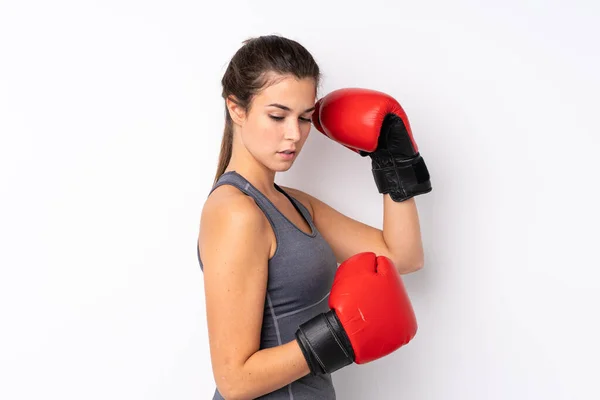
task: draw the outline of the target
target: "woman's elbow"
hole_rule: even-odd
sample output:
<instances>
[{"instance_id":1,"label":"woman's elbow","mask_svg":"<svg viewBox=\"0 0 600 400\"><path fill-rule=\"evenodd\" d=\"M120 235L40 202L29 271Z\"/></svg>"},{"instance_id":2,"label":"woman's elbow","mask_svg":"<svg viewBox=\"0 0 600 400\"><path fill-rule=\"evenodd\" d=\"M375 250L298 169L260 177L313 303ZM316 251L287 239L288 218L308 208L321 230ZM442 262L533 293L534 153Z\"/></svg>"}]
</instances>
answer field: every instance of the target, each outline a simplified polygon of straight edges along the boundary
<instances>
[{"instance_id":1,"label":"woman's elbow","mask_svg":"<svg viewBox=\"0 0 600 400\"><path fill-rule=\"evenodd\" d=\"M235 389L230 388L225 390L223 390L219 389L219 392L224 399L227 400L250 400L253 398L245 396L236 392Z\"/></svg>"},{"instance_id":2,"label":"woman's elbow","mask_svg":"<svg viewBox=\"0 0 600 400\"><path fill-rule=\"evenodd\" d=\"M217 385L217 389L221 395L225 400L252 400L253 397L248 395L248 392L244 386L239 374L234 372L230 372L214 377Z\"/></svg>"},{"instance_id":3,"label":"woman's elbow","mask_svg":"<svg viewBox=\"0 0 600 400\"><path fill-rule=\"evenodd\" d=\"M222 385L217 385L217 388L222 397L226 400L251 400L251 398L246 396L243 391L240 387L234 384L230 385L226 385L220 384Z\"/></svg>"},{"instance_id":4,"label":"woman's elbow","mask_svg":"<svg viewBox=\"0 0 600 400\"><path fill-rule=\"evenodd\" d=\"M403 275L415 272L423 268L424 264L424 260L422 259L418 259L420 260L410 262L402 261L403 262L397 261L396 264L395 264L399 273Z\"/></svg>"}]
</instances>

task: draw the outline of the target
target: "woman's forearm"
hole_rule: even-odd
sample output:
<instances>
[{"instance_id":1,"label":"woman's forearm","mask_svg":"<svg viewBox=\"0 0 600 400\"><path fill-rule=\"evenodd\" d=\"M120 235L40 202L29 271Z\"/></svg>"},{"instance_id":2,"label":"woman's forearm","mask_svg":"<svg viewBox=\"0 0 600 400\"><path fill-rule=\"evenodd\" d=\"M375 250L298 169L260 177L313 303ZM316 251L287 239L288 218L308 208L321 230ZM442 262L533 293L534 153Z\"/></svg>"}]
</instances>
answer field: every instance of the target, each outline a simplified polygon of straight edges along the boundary
<instances>
[{"instance_id":1,"label":"woman's forearm","mask_svg":"<svg viewBox=\"0 0 600 400\"><path fill-rule=\"evenodd\" d=\"M383 234L384 240L390 252L393 256L393 260L400 273L404 274L412 272L422 267L424 260L419 217L417 207L414 198L409 199L402 202L394 202L387 194L383 196L384 202L384 213Z\"/></svg>"},{"instance_id":2,"label":"woman's forearm","mask_svg":"<svg viewBox=\"0 0 600 400\"><path fill-rule=\"evenodd\" d=\"M225 387L219 388L227 393L220 393L229 400L253 399L281 388L294 381L310 373L309 367L296 340L271 348L259 350L247 359L243 366L231 375Z\"/></svg>"}]
</instances>

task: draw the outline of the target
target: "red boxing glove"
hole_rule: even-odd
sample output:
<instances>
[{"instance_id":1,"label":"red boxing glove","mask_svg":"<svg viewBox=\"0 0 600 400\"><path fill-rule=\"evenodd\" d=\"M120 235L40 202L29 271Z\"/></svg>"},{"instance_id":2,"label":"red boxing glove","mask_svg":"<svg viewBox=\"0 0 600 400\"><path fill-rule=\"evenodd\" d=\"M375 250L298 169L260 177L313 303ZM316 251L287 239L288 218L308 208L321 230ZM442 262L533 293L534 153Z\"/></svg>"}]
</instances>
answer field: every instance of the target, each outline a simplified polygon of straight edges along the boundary
<instances>
[{"instance_id":1,"label":"red boxing glove","mask_svg":"<svg viewBox=\"0 0 600 400\"><path fill-rule=\"evenodd\" d=\"M415 314L398 271L389 259L383 256L376 257L374 253L358 253L339 266L330 294L329 305L336 313L342 326L347 334L354 351L356 364L363 364L387 355L408 343L417 333L417 324Z\"/></svg>"},{"instance_id":2,"label":"red boxing glove","mask_svg":"<svg viewBox=\"0 0 600 400\"><path fill-rule=\"evenodd\" d=\"M377 257L373 252L364 252L349 258L340 265L336 273L329 299L330 311L323 313L300 325L295 336L313 375L333 372L351 363L364 364L388 355L409 342L417 333L417 324L415 314L398 272L390 260L382 256Z\"/></svg>"},{"instance_id":3,"label":"red boxing glove","mask_svg":"<svg viewBox=\"0 0 600 400\"><path fill-rule=\"evenodd\" d=\"M403 201L415 196L430 192L432 188L428 170L413 137L408 117L399 103L392 97L379 91L357 88L335 90L317 101L312 119L316 129L330 138L363 156L369 156L372 160L372 171L379 193L388 193L395 202Z\"/></svg>"}]
</instances>

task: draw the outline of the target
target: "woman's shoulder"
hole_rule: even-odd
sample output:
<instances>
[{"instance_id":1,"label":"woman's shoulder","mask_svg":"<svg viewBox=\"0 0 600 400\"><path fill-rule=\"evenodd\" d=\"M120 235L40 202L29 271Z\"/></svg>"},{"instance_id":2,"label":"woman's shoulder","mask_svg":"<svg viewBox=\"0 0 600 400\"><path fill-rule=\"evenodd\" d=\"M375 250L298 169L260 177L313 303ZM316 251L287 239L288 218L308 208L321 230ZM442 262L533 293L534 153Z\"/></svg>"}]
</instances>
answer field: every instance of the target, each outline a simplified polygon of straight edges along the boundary
<instances>
[{"instance_id":1,"label":"woman's shoulder","mask_svg":"<svg viewBox=\"0 0 600 400\"><path fill-rule=\"evenodd\" d=\"M212 192L205 202L201 214L198 242L199 251L205 264L215 263L215 259L221 262L226 259L232 260L249 256L253 254L258 258L263 257L267 259L271 251L271 242L266 240L269 227L269 223L252 198L228 185L223 185Z\"/></svg>"},{"instance_id":2,"label":"woman's shoulder","mask_svg":"<svg viewBox=\"0 0 600 400\"><path fill-rule=\"evenodd\" d=\"M264 221L263 214L252 197L248 196L233 186L229 185L222 185L212 191L203 205L201 225L219 225L236 223L238 226L246 224L251 224L257 227L262 226Z\"/></svg>"}]
</instances>

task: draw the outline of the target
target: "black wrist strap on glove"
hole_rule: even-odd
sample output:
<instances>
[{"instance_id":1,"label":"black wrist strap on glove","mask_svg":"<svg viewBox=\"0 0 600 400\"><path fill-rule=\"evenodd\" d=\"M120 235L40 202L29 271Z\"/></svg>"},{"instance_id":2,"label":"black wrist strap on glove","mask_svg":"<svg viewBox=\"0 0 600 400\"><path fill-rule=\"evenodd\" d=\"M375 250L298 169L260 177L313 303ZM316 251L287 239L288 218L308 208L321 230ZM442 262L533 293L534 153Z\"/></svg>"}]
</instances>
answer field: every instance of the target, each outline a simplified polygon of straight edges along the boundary
<instances>
[{"instance_id":1,"label":"black wrist strap on glove","mask_svg":"<svg viewBox=\"0 0 600 400\"><path fill-rule=\"evenodd\" d=\"M398 116L394 114L387 114L384 119L378 140L377 150L370 153L359 151L360 156L369 156L372 161L372 171L378 191L383 194L389 194L393 201L398 202L404 201L418 195L430 192L432 189L429 172L422 157L414 147L404 121Z\"/></svg>"},{"instance_id":2,"label":"black wrist strap on glove","mask_svg":"<svg viewBox=\"0 0 600 400\"><path fill-rule=\"evenodd\" d=\"M333 310L328 311L330 312L320 314L308 321L300 325L295 335L298 343L306 359L312 375L329 374L339 369L352 363L355 358L351 344L337 316Z\"/></svg>"},{"instance_id":3,"label":"black wrist strap on glove","mask_svg":"<svg viewBox=\"0 0 600 400\"><path fill-rule=\"evenodd\" d=\"M432 189L429 173L422 157L418 154L415 156L407 159L391 155L387 157L372 155L372 171L378 191L383 194L389 194L393 201L398 202L404 201L418 195L430 192Z\"/></svg>"}]
</instances>

